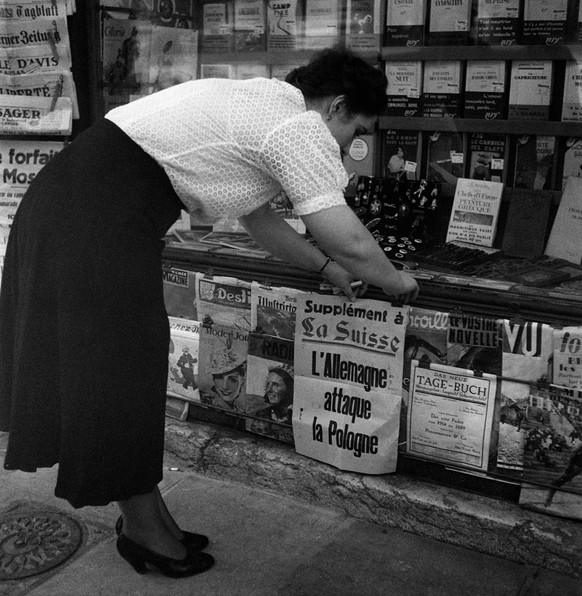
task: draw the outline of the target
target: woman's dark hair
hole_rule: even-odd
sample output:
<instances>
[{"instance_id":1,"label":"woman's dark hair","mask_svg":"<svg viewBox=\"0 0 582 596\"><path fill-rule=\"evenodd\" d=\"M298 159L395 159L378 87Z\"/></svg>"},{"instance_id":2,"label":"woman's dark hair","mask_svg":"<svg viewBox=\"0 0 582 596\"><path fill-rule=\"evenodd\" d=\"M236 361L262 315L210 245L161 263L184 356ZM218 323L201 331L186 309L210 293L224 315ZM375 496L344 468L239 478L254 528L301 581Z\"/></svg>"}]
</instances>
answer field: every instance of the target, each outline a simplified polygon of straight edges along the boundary
<instances>
[{"instance_id":1,"label":"woman's dark hair","mask_svg":"<svg viewBox=\"0 0 582 596\"><path fill-rule=\"evenodd\" d=\"M295 69L287 75L285 81L301 90L306 99L317 99L332 96L345 95L347 108L351 114L363 114L367 116L377 116L382 114L386 106L386 95L387 79L385 74L349 50L334 48L329 48L316 53L308 64Z\"/></svg>"}]
</instances>

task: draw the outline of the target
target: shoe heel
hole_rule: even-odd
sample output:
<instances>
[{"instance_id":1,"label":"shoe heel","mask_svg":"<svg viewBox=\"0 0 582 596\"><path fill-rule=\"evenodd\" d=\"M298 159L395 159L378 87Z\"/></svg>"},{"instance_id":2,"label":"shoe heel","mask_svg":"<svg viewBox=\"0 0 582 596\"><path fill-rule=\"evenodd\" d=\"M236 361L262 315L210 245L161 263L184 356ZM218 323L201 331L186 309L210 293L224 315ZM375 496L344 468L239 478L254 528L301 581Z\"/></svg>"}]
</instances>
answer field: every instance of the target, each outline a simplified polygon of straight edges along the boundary
<instances>
[{"instance_id":1,"label":"shoe heel","mask_svg":"<svg viewBox=\"0 0 582 596\"><path fill-rule=\"evenodd\" d=\"M147 573L147 567L144 561L138 557L128 556L122 554L121 556L127 560L132 566L138 574L143 574Z\"/></svg>"},{"instance_id":2,"label":"shoe heel","mask_svg":"<svg viewBox=\"0 0 582 596\"><path fill-rule=\"evenodd\" d=\"M145 574L147 571L147 567L143 558L139 556L139 554L132 552L130 547L131 545L124 537L120 537L117 542L117 549L120 556L126 560L134 569L138 574Z\"/></svg>"}]
</instances>

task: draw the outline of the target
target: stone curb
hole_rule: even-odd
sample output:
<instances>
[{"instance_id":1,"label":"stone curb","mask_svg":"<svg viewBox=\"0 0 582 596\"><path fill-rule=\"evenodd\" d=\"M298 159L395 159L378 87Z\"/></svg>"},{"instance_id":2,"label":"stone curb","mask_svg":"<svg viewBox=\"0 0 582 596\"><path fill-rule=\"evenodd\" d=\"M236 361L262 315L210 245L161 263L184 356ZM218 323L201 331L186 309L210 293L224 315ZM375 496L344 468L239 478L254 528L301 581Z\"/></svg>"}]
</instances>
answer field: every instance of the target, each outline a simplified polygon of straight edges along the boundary
<instances>
[{"instance_id":1,"label":"stone curb","mask_svg":"<svg viewBox=\"0 0 582 596\"><path fill-rule=\"evenodd\" d=\"M324 507L335 509L355 518L372 522L513 561L545 568L582 578L582 524L576 521L553 517L526 510L514 503L435 484L401 475L374 476L345 472L297 454L292 446L264 438L205 423L166 420L166 452L181 468L214 477L268 490Z\"/></svg>"}]
</instances>

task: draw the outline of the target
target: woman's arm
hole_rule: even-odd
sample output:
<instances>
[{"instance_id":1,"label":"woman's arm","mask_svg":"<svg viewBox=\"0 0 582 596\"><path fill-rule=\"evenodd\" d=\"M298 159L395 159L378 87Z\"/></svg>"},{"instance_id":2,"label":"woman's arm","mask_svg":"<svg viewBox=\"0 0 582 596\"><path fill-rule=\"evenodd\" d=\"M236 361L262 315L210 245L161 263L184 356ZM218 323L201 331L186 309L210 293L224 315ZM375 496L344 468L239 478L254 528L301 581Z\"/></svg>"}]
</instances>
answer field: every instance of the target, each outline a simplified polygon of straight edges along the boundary
<instances>
[{"instance_id":1,"label":"woman's arm","mask_svg":"<svg viewBox=\"0 0 582 596\"><path fill-rule=\"evenodd\" d=\"M386 294L406 303L416 298L419 286L411 276L395 269L366 228L361 223L349 207L345 205L330 208L302 218L319 246L334 260L325 267L322 275L345 293L347 297L353 300L356 296L350 285L350 281L359 280L371 283L381 288ZM311 245L266 204L249 214L240 218L241 223L252 237L267 250L277 257L301 268L316 272L326 263L327 257L317 248Z\"/></svg>"},{"instance_id":2,"label":"woman's arm","mask_svg":"<svg viewBox=\"0 0 582 596\"><path fill-rule=\"evenodd\" d=\"M348 205L340 205L301 217L316 240L318 245L343 267L359 279L381 288L386 294L406 303L418 296L418 285L415 279L407 273L396 269L381 249L371 234L360 221Z\"/></svg>"},{"instance_id":3,"label":"woman's arm","mask_svg":"<svg viewBox=\"0 0 582 596\"><path fill-rule=\"evenodd\" d=\"M325 264L326 266L321 274L335 286L340 288L350 300L355 300L358 294L362 294L365 288L354 291L349 283L358 278L332 261L326 265L328 258L320 250L308 242L266 204L247 215L240 217L239 220L251 237L274 256L300 268L313 272L319 272Z\"/></svg>"}]
</instances>

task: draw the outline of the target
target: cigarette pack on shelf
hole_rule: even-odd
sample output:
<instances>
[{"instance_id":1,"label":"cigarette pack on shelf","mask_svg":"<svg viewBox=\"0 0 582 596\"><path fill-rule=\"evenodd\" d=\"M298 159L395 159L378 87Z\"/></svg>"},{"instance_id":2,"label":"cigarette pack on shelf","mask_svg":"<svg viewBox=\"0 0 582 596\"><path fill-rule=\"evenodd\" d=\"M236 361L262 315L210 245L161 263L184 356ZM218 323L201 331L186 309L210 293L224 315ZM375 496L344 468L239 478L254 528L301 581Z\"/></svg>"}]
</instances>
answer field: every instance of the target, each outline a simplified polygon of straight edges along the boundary
<instances>
[{"instance_id":1,"label":"cigarette pack on shelf","mask_svg":"<svg viewBox=\"0 0 582 596\"><path fill-rule=\"evenodd\" d=\"M441 271L462 271L485 263L499 258L502 254L500 250L486 247L477 247L471 244L460 242L448 242L417 252L415 258L418 263L430 269Z\"/></svg>"}]
</instances>

